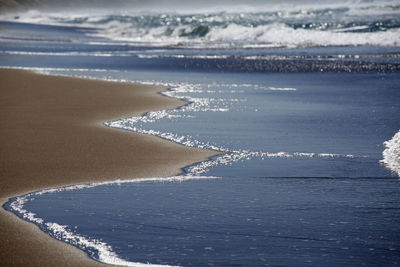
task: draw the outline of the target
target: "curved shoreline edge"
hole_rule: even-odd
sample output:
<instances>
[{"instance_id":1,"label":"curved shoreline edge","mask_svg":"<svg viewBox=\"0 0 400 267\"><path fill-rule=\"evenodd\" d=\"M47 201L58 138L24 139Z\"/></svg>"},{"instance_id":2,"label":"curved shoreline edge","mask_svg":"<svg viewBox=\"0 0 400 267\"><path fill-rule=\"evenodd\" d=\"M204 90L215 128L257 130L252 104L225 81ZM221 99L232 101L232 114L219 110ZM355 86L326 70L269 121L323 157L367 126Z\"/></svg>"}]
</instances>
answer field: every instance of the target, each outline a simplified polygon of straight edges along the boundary
<instances>
[{"instance_id":1,"label":"curved shoreline edge","mask_svg":"<svg viewBox=\"0 0 400 267\"><path fill-rule=\"evenodd\" d=\"M192 180L217 179L221 179L220 177L200 176L182 175L163 178L137 178L129 180L120 180L104 182L99 182L59 187L32 192L25 195L10 198L8 202L3 205L4 209L13 213L25 221L30 222L39 227L44 232L56 239L72 245L84 251L91 258L102 263L121 266L132 266L139 267L143 266L154 267L167 267L172 265L163 265L157 264L128 261L121 258L114 252L113 247L99 239L91 238L86 237L74 232L66 225L60 225L59 223L46 221L30 211L25 209L25 204L32 201L35 201L37 195L39 196L51 193L80 190L101 186L113 185L117 184L118 185L130 183L155 182L182 182Z\"/></svg>"},{"instance_id":2,"label":"curved shoreline edge","mask_svg":"<svg viewBox=\"0 0 400 267\"><path fill-rule=\"evenodd\" d=\"M0 69L0 162L1 166L0 193L1 206L11 197L24 194L41 189L90 182L98 182L146 177L166 177L180 174L184 167L207 159L219 153L196 148L190 148L155 137L106 127L103 123L120 117L138 115L154 110L176 108L187 103L157 94L167 88L146 85L110 82L58 76L40 75L31 71L11 69ZM38 265L43 266L97 266L104 265L89 258L86 253L72 246L54 239L34 225L1 208L0 213L0 225L3 230L0 235L0 256L2 263L6 266Z\"/></svg>"}]
</instances>

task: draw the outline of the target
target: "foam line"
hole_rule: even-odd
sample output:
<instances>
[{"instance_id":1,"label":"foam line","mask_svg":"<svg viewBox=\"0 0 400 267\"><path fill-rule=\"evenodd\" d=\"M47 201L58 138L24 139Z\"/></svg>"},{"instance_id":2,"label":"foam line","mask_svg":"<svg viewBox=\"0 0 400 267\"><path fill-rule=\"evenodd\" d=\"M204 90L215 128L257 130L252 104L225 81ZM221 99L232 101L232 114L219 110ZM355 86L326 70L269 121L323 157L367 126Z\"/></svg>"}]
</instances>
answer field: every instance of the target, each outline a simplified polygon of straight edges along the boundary
<instances>
[{"instance_id":1,"label":"foam line","mask_svg":"<svg viewBox=\"0 0 400 267\"><path fill-rule=\"evenodd\" d=\"M24 208L25 204L34 200L36 196L53 193L91 188L104 185L150 182L182 182L190 180L203 179L220 179L217 177L193 176L172 176L174 177L162 178L155 177L125 180L120 180L101 182L82 184L46 189L30 193L10 199L3 207L8 210L13 212L25 220L35 224L55 238L75 246L85 251L90 251L95 260L108 264L139 267L146 266L146 267L169 266L167 265L158 265L147 263L130 262L119 258L117 254L113 250L111 246L99 240L83 236L73 232L68 226L59 224L55 222L48 222L29 211Z\"/></svg>"}]
</instances>

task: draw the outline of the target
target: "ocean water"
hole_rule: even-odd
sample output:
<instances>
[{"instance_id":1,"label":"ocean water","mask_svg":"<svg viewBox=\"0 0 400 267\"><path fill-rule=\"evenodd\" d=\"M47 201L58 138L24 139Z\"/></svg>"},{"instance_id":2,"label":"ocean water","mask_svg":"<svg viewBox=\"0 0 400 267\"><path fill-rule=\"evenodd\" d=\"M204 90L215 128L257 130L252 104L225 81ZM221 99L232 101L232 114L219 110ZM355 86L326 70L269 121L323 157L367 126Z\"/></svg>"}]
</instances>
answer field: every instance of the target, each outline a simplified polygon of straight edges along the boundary
<instances>
[{"instance_id":1,"label":"ocean water","mask_svg":"<svg viewBox=\"0 0 400 267\"><path fill-rule=\"evenodd\" d=\"M107 122L105 126L153 135L177 143L225 152L224 154L186 168L181 176L165 178L145 177L141 179L79 185L42 190L13 198L3 206L26 220L36 224L53 237L76 246L98 261L128 266L138 266L142 264L182 266L360 266L396 266L400 264L400 79L400 5L395 1L363 1L343 4L321 5L265 5L259 8L230 6L224 9L159 11L155 10L107 10L64 12L31 11L17 14L4 14L0 19L0 66L33 69L39 73L165 85L171 89L161 94L188 101L188 105L172 110L151 111L140 117L129 117Z\"/></svg>"}]
</instances>

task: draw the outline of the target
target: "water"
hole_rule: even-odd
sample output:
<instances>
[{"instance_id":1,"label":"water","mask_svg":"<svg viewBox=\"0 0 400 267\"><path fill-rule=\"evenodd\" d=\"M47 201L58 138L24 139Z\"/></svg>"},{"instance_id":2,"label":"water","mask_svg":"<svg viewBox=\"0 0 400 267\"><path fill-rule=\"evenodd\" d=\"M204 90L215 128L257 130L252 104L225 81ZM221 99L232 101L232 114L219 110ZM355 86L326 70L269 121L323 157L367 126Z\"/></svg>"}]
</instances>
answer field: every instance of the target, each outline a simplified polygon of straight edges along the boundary
<instances>
[{"instance_id":1,"label":"water","mask_svg":"<svg viewBox=\"0 0 400 267\"><path fill-rule=\"evenodd\" d=\"M394 1L372 1L344 5L337 4L329 6L285 5L264 7L256 12L249 7L241 13L231 9L203 12L108 11L61 13L32 12L2 16L0 38L0 61L2 66L28 68L44 73L102 79L167 85L170 89L162 94L188 101L188 105L175 110L149 112L142 117L122 118L105 125L153 135L185 145L217 150L225 153L208 161L187 167L181 176L166 179L146 178L141 180L79 185L40 191L12 199L3 207L34 223L54 237L77 246L99 261L135 267L142 263L191 266L274 265L323 266L395 266L400 264L399 161L400 82L399 69L399 5Z\"/></svg>"},{"instance_id":2,"label":"water","mask_svg":"<svg viewBox=\"0 0 400 267\"><path fill-rule=\"evenodd\" d=\"M45 221L57 221L72 226L71 231L108 242L121 259L160 264L191 266L215 265L220 266L245 265L257 266L266 265L328 266L365 264L370 266L387 265L396 265L400 258L398 250L399 228L392 222L400 220L398 205L398 180L389 180L378 183L374 179L360 178L356 179L296 178L227 178L216 180L197 180L175 183L146 182L135 184L105 186L77 191L45 195L26 205L28 209L39 214L46 214ZM103 208L93 208L92 202ZM84 218L77 218L77 213Z\"/></svg>"}]
</instances>

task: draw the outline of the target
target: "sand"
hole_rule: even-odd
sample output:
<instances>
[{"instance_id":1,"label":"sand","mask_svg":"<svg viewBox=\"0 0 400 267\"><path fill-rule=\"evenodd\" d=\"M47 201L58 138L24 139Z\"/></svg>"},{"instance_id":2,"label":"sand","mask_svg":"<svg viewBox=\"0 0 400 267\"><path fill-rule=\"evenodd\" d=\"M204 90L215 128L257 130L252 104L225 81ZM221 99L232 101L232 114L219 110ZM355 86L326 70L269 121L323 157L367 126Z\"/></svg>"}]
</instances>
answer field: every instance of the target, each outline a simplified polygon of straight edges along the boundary
<instances>
[{"instance_id":1,"label":"sand","mask_svg":"<svg viewBox=\"0 0 400 267\"><path fill-rule=\"evenodd\" d=\"M186 147L154 137L110 128L103 125L105 121L140 114L149 111L176 107L186 103L162 96L156 93L166 88L146 85L116 83L64 77L40 75L29 71L19 70L0 69L0 199L2 204L10 197L45 188L95 181L101 181L142 177L164 177L178 174L184 166L206 159L217 153L199 149ZM51 238L37 227L18 218L10 212L0 209L0 266L86 266L103 265L88 258L85 253L69 245Z\"/></svg>"}]
</instances>

